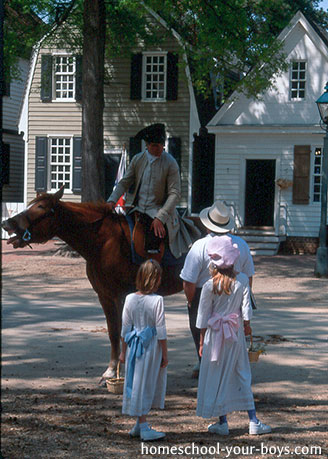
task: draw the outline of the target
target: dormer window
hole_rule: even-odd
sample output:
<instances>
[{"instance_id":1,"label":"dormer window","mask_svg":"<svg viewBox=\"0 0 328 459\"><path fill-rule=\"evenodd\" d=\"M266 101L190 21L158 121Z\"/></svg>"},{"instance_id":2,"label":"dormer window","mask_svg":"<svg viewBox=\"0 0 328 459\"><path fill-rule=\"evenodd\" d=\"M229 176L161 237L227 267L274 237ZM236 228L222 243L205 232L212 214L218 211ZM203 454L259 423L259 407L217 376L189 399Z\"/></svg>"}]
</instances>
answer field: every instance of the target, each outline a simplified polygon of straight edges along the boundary
<instances>
[{"instance_id":1,"label":"dormer window","mask_svg":"<svg viewBox=\"0 0 328 459\"><path fill-rule=\"evenodd\" d=\"M290 100L301 100L305 98L306 82L306 61L292 61L291 65L290 80Z\"/></svg>"}]
</instances>

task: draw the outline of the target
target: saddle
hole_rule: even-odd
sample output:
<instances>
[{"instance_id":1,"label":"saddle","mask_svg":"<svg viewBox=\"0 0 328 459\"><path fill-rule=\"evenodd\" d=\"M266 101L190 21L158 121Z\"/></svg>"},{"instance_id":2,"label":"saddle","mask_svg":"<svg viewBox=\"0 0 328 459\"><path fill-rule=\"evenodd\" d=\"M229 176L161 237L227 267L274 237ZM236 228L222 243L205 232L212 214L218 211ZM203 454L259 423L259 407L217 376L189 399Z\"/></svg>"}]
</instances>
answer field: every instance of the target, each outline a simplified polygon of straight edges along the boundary
<instances>
[{"instance_id":1,"label":"saddle","mask_svg":"<svg viewBox=\"0 0 328 459\"><path fill-rule=\"evenodd\" d=\"M152 220L148 215L135 212L135 222L132 237L133 242L135 251L139 256L145 259L153 259L160 263L163 257L165 249L165 240L155 236L154 232L150 228Z\"/></svg>"}]
</instances>

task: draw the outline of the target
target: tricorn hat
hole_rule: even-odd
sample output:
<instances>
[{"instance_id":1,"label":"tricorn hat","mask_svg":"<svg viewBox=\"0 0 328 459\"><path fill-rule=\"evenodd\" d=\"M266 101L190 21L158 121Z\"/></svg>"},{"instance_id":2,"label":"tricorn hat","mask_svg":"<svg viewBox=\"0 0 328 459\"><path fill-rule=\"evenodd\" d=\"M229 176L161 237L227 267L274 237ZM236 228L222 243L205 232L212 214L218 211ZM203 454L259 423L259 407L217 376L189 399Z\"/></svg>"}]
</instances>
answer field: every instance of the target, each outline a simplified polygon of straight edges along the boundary
<instances>
[{"instance_id":1,"label":"tricorn hat","mask_svg":"<svg viewBox=\"0 0 328 459\"><path fill-rule=\"evenodd\" d=\"M165 144L165 137L166 139L165 130L165 125L160 123L156 123L158 124L153 124L146 127L141 130L136 134L135 138L138 139L145 140L146 143L158 143Z\"/></svg>"},{"instance_id":2,"label":"tricorn hat","mask_svg":"<svg viewBox=\"0 0 328 459\"><path fill-rule=\"evenodd\" d=\"M216 201L212 206L204 209L200 212L200 219L204 226L211 231L218 233L226 233L234 228L234 221L232 216L227 206L221 201Z\"/></svg>"}]
</instances>

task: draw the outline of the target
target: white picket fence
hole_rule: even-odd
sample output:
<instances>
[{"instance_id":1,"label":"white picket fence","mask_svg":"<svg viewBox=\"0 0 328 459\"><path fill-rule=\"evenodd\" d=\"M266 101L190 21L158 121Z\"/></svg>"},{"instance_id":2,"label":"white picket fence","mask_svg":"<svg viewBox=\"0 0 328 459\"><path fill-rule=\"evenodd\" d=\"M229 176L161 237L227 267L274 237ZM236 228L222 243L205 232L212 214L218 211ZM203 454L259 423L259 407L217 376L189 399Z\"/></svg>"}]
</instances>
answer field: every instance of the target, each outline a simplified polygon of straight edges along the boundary
<instances>
[{"instance_id":1,"label":"white picket fence","mask_svg":"<svg viewBox=\"0 0 328 459\"><path fill-rule=\"evenodd\" d=\"M11 217L12 217L17 214L24 210L25 206L24 207L24 203L14 203L16 202L11 203L5 202L7 203L2 203L2 221L6 220ZM8 233L1 228L1 238L4 239L8 239L9 237Z\"/></svg>"}]
</instances>

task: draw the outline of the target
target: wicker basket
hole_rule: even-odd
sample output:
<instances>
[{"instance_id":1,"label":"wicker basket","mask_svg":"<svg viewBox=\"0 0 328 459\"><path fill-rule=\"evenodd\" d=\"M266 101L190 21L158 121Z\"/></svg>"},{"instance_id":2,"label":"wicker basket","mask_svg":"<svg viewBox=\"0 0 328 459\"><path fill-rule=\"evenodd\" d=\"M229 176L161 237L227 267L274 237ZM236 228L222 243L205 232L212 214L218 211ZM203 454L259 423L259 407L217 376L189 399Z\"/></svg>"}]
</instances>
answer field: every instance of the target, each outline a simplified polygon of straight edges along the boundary
<instances>
[{"instance_id":1,"label":"wicker basket","mask_svg":"<svg viewBox=\"0 0 328 459\"><path fill-rule=\"evenodd\" d=\"M106 384L108 391L108 392L116 394L122 394L123 392L124 382L124 378L121 378L119 374L120 372L120 361L117 366L117 374L116 378L110 378L106 380Z\"/></svg>"},{"instance_id":2,"label":"wicker basket","mask_svg":"<svg viewBox=\"0 0 328 459\"><path fill-rule=\"evenodd\" d=\"M252 350L248 350L249 361L252 363L253 363L257 362L261 353L261 351L259 350L252 351ZM251 333L250 338L250 349L253 347L253 338Z\"/></svg>"}]
</instances>

